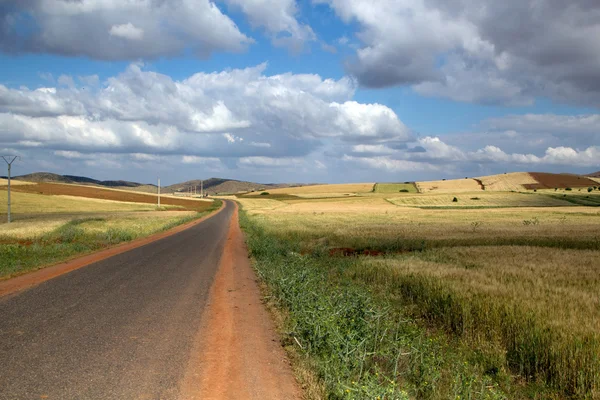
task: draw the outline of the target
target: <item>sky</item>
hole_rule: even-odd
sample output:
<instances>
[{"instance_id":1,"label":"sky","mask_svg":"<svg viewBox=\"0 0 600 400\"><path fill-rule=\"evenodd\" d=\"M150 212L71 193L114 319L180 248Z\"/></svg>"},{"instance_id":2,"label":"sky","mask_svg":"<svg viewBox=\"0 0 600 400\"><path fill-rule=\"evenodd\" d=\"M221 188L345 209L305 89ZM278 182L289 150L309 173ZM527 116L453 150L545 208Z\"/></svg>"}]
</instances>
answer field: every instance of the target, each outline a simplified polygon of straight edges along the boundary
<instances>
[{"instance_id":1,"label":"sky","mask_svg":"<svg viewBox=\"0 0 600 400\"><path fill-rule=\"evenodd\" d=\"M46 170L55 173L153 183L159 177L164 184L217 177L263 182L396 182L478 176L516 171L589 173L600 169L600 1L594 0L366 0L0 0L0 153L22 157L13 165L13 175Z\"/></svg>"}]
</instances>

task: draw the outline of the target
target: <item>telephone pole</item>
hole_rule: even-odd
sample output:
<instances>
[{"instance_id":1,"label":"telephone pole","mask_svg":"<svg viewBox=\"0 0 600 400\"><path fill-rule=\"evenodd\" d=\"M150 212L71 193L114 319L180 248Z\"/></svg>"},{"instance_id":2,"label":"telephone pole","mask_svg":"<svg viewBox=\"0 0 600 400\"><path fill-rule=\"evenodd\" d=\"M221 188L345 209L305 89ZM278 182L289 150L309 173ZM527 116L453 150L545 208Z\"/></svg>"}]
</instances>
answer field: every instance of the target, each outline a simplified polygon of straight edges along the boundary
<instances>
[{"instance_id":1,"label":"telephone pole","mask_svg":"<svg viewBox=\"0 0 600 400\"><path fill-rule=\"evenodd\" d=\"M7 186L7 196L8 200L7 215L7 223L11 223L11 185L10 187L11 179L11 171L12 163L18 158L20 157L16 156L2 156L2 157L7 164L8 165Z\"/></svg>"},{"instance_id":2,"label":"telephone pole","mask_svg":"<svg viewBox=\"0 0 600 400\"><path fill-rule=\"evenodd\" d=\"M160 182L160 178L158 178L158 207L159 209L161 205L160 204L160 190L161 186Z\"/></svg>"},{"instance_id":3,"label":"telephone pole","mask_svg":"<svg viewBox=\"0 0 600 400\"><path fill-rule=\"evenodd\" d=\"M204 198L203 189L203 180L201 180L201 198Z\"/></svg>"}]
</instances>

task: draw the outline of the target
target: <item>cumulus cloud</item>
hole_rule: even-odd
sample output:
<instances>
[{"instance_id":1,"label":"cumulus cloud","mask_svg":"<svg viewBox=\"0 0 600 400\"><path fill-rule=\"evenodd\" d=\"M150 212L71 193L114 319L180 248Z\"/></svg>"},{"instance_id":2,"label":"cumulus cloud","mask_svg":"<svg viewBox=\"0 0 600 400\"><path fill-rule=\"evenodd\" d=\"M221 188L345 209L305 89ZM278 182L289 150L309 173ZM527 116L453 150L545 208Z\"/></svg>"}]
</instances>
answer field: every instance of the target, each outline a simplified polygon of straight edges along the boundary
<instances>
[{"instance_id":1,"label":"cumulus cloud","mask_svg":"<svg viewBox=\"0 0 600 400\"><path fill-rule=\"evenodd\" d=\"M309 25L299 23L295 16L298 12L295 0L223 0L231 7L241 9L248 19L251 25L255 28L263 28L270 35L272 44L278 47L287 47L292 53L297 53L301 51L307 42L315 40L316 36L312 29Z\"/></svg>"},{"instance_id":2,"label":"cumulus cloud","mask_svg":"<svg viewBox=\"0 0 600 400\"><path fill-rule=\"evenodd\" d=\"M313 3L327 3L345 23L358 23L359 30L355 37L363 44L347 64L348 70L357 77L361 85L369 87L384 87L396 85L415 85L417 92L425 95L446 97L459 101L493 104L526 105L531 103L536 96L545 96L600 107L600 42L600 2L587 0L576 0L568 3L552 0L533 1L509 0L500 2L492 0L387 0L374 2L369 0L313 0Z\"/></svg>"},{"instance_id":3,"label":"cumulus cloud","mask_svg":"<svg viewBox=\"0 0 600 400\"><path fill-rule=\"evenodd\" d=\"M95 152L170 155L201 157L245 158L242 164L257 165L266 163L262 157L273 160L304 156L324 145L325 140L331 144L348 142L372 144L409 141L411 137L408 130L391 109L379 104L361 104L351 100L355 89L353 81L347 78L336 80L324 79L316 75L291 74L265 75L266 64L244 69L209 73L198 73L179 81L158 73L145 70L141 64L132 64L123 73L107 79L96 87L78 87L72 78L69 85L33 90L25 88L13 89L0 85L0 143L12 144L36 143L39 147L61 152L60 156Z\"/></svg>"},{"instance_id":4,"label":"cumulus cloud","mask_svg":"<svg viewBox=\"0 0 600 400\"><path fill-rule=\"evenodd\" d=\"M120 1L82 0L7 0L0 7L0 49L13 52L48 52L71 56L85 56L96 59L109 60L130 60L180 55L188 49L200 57L205 57L216 51L241 52L254 41L242 33L233 21L210 0L157 1L153 0Z\"/></svg>"}]
</instances>

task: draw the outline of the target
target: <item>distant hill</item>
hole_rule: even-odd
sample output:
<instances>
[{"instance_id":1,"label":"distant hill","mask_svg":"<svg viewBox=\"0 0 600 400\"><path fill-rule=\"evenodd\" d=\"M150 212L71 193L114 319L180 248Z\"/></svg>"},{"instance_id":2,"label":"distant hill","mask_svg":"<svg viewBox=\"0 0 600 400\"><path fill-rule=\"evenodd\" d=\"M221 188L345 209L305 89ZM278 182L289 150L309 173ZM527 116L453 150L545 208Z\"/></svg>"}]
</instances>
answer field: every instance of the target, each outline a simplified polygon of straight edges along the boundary
<instances>
[{"instance_id":1,"label":"distant hill","mask_svg":"<svg viewBox=\"0 0 600 400\"><path fill-rule=\"evenodd\" d=\"M289 187L289 184L265 184L231 179L217 178L211 178L203 181L204 192L210 195L223 194L231 194L243 192L247 192L285 187ZM190 190L197 190L197 193L200 193L201 185L201 180L193 180L184 182L168 186L164 188L164 192L187 192Z\"/></svg>"},{"instance_id":2,"label":"distant hill","mask_svg":"<svg viewBox=\"0 0 600 400\"><path fill-rule=\"evenodd\" d=\"M110 180L102 181L87 177L68 175L62 175L46 172L38 172L30 174L13 177L17 180L40 183L60 183L86 185L105 187L109 188L130 190L151 193L156 193L157 189L157 185L118 180ZM231 179L215 178L211 178L203 181L204 192L210 195L221 194L229 194L267 189L286 187L293 186L289 184L264 184ZM187 192L191 189L197 188L197 193L200 193L201 180L193 180L175 184L161 188L162 193Z\"/></svg>"},{"instance_id":3,"label":"distant hill","mask_svg":"<svg viewBox=\"0 0 600 400\"><path fill-rule=\"evenodd\" d=\"M600 178L600 171L599 171L589 174L586 175L587 177Z\"/></svg>"},{"instance_id":4,"label":"distant hill","mask_svg":"<svg viewBox=\"0 0 600 400\"><path fill-rule=\"evenodd\" d=\"M143 184L135 182L116 180L101 181L92 178L70 175L62 175L46 172L37 172L33 173L14 177L14 179L24 181L40 183L64 183L101 186L115 188L130 188L134 189L137 188L156 187L155 185Z\"/></svg>"}]
</instances>

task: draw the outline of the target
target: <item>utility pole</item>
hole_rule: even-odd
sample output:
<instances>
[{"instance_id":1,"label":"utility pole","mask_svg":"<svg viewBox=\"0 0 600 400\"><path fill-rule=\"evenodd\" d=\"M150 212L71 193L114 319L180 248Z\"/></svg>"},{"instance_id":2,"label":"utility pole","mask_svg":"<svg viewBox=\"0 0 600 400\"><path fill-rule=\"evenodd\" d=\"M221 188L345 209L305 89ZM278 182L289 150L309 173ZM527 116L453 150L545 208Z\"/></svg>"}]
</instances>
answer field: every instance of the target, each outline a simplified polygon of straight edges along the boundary
<instances>
[{"instance_id":1,"label":"utility pole","mask_svg":"<svg viewBox=\"0 0 600 400\"><path fill-rule=\"evenodd\" d=\"M12 163L18 158L20 157L16 156L2 156L2 157L7 164L8 165L7 186L7 196L8 200L7 215L7 223L11 223L11 185L10 187L11 179L11 171Z\"/></svg>"},{"instance_id":2,"label":"utility pole","mask_svg":"<svg viewBox=\"0 0 600 400\"><path fill-rule=\"evenodd\" d=\"M161 186L160 182L160 178L158 178L158 207L159 209L161 205L160 204L160 190Z\"/></svg>"},{"instance_id":3,"label":"utility pole","mask_svg":"<svg viewBox=\"0 0 600 400\"><path fill-rule=\"evenodd\" d=\"M201 180L201 198L204 198L203 191L203 180Z\"/></svg>"}]
</instances>

